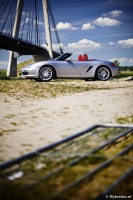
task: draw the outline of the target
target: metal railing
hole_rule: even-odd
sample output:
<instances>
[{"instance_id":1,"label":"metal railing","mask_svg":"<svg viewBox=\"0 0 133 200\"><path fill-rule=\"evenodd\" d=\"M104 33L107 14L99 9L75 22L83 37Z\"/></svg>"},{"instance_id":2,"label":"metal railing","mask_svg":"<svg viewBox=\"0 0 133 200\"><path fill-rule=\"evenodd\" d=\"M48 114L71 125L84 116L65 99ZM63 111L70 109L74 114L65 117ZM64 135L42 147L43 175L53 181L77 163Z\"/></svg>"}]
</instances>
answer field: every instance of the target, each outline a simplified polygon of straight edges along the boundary
<instances>
[{"instance_id":1,"label":"metal railing","mask_svg":"<svg viewBox=\"0 0 133 200\"><path fill-rule=\"evenodd\" d=\"M81 200L96 199L106 199L107 195L112 194L114 190L116 195L126 194L131 195L133 186L132 182L133 172L133 125L112 125L108 124L106 125L95 125L83 131L32 152L10 161L0 164L0 199L35 199L35 195L37 194L39 199L77 199ZM125 189L122 193L118 186L122 184ZM128 176L129 186L130 187L126 188L125 179L126 181ZM8 194L6 193L5 188L8 188Z\"/></svg>"}]
</instances>

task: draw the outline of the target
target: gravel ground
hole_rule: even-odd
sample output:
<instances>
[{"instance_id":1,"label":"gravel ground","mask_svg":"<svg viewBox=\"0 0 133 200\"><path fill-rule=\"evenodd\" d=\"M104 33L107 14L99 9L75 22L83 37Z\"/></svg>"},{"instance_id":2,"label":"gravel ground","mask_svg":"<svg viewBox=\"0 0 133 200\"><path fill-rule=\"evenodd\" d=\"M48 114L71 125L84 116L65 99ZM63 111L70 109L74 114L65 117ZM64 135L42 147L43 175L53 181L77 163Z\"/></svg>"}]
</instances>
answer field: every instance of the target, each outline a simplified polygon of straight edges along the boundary
<instances>
[{"instance_id":1,"label":"gravel ground","mask_svg":"<svg viewBox=\"0 0 133 200\"><path fill-rule=\"evenodd\" d=\"M36 149L70 135L80 131L92 125L99 123L116 123L116 119L120 117L124 117L128 116L133 115L133 81L129 81L129 77L128 79L124 79L104 82L83 82L85 81L79 82L73 81L66 84L82 84L79 86L90 84L95 85L96 89L91 90L84 92L72 94L60 94L56 97L44 98L18 98L14 95L9 97L5 92L5 94L1 93L0 102L0 112L1 110L0 119L0 144L1 148L0 153L0 160L3 161L11 159L28 152ZM57 82L53 83L50 85L57 84Z\"/></svg>"}]
</instances>

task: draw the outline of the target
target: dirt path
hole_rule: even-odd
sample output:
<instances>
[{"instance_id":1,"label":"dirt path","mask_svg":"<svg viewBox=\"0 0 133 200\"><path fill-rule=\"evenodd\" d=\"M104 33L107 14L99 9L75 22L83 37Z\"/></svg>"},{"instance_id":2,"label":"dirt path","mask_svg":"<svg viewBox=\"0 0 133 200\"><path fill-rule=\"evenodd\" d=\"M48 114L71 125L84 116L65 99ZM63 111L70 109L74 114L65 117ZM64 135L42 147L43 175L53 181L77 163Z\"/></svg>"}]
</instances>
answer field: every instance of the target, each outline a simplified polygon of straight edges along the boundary
<instances>
[{"instance_id":1,"label":"dirt path","mask_svg":"<svg viewBox=\"0 0 133 200\"><path fill-rule=\"evenodd\" d=\"M30 99L21 101L15 99L11 97L10 98L5 95L1 95L0 102L0 127L1 131L0 136L0 144L1 148L0 153L0 160L2 161L17 157L18 156L35 149L43 146L79 131L80 131L94 124L101 123L116 123L116 118L122 117L129 116L133 114L133 86L128 87L106 90L99 90L91 91L75 94L48 99L42 99L34 100Z\"/></svg>"}]
</instances>

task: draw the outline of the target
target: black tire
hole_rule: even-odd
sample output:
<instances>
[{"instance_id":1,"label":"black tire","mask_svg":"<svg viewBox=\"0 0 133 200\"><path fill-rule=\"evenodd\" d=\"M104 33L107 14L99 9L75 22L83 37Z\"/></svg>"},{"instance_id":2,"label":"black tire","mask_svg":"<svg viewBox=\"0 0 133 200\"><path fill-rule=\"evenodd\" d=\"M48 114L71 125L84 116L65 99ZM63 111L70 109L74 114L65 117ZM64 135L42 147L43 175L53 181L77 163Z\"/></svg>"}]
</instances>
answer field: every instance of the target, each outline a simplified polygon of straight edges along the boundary
<instances>
[{"instance_id":1,"label":"black tire","mask_svg":"<svg viewBox=\"0 0 133 200\"><path fill-rule=\"evenodd\" d=\"M92 78L87 78L83 80L87 81L86 82L90 81L94 81L96 79Z\"/></svg>"},{"instance_id":2,"label":"black tire","mask_svg":"<svg viewBox=\"0 0 133 200\"><path fill-rule=\"evenodd\" d=\"M48 66L46 66L42 67L39 71L39 80L42 81L47 82L51 80L51 78L52 80L54 76L54 72L52 67Z\"/></svg>"},{"instance_id":3,"label":"black tire","mask_svg":"<svg viewBox=\"0 0 133 200\"><path fill-rule=\"evenodd\" d=\"M96 79L102 81L106 81L111 77L111 73L109 68L105 66L103 66L99 67L96 71L96 76L95 74Z\"/></svg>"},{"instance_id":4,"label":"black tire","mask_svg":"<svg viewBox=\"0 0 133 200\"><path fill-rule=\"evenodd\" d=\"M33 79L37 82L43 82L38 78Z\"/></svg>"}]
</instances>

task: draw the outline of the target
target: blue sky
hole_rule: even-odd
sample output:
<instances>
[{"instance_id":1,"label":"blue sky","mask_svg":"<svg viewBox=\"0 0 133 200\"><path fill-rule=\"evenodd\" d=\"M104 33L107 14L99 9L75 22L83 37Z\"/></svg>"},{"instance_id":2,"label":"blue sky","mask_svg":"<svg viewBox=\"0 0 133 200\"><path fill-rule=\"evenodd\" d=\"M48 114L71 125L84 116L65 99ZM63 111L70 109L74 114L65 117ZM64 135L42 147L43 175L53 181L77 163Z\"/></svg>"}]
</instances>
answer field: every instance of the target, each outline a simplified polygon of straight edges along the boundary
<instances>
[{"instance_id":1,"label":"blue sky","mask_svg":"<svg viewBox=\"0 0 133 200\"><path fill-rule=\"evenodd\" d=\"M113 60L118 59L121 65L129 65L133 66L133 0L75 0L55 0L50 0L51 5L56 23L60 38L64 51L73 52L76 57L79 54L87 53L89 56L89 58L93 58L105 60ZM40 29L39 29L43 36L42 43L45 44L46 42L45 38L42 11L41 0L38 0L39 4L38 6L39 10L40 19L39 20ZM7 67L8 57L8 51L0 51L0 67ZM53 47L56 51L57 47L54 32L52 30ZM17 61L20 62L30 57L21 56Z\"/></svg>"}]
</instances>

